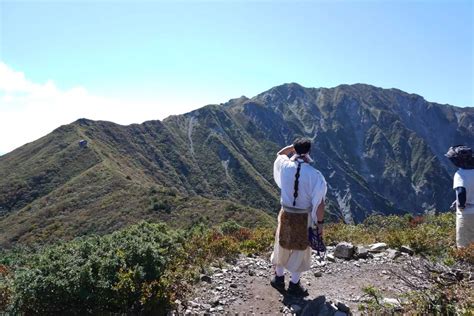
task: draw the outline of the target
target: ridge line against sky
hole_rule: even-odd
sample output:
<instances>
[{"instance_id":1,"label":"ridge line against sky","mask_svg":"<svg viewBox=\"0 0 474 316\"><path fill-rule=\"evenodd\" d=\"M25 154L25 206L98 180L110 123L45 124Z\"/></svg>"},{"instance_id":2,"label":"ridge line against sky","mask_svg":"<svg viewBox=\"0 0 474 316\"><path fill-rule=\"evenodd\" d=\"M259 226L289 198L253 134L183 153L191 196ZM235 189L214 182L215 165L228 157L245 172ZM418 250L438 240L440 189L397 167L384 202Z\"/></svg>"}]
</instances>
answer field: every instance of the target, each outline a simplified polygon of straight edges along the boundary
<instances>
[{"instance_id":1,"label":"ridge line against sky","mask_svg":"<svg viewBox=\"0 0 474 316\"><path fill-rule=\"evenodd\" d=\"M83 117L113 121L123 124L136 123L187 112L208 104L217 104L242 95L250 97L286 82L296 82L307 87L332 87L342 84L364 83L386 88L395 88L420 95L429 101L464 106L474 106L473 1L382 1L339 1L289 2L235 1L231 3L190 1L172 2L164 1L154 2L108 1L83 3L58 1L45 3L32 1L18 2L0 0L0 135L10 135L0 138L0 155L46 134L59 126Z\"/></svg>"}]
</instances>

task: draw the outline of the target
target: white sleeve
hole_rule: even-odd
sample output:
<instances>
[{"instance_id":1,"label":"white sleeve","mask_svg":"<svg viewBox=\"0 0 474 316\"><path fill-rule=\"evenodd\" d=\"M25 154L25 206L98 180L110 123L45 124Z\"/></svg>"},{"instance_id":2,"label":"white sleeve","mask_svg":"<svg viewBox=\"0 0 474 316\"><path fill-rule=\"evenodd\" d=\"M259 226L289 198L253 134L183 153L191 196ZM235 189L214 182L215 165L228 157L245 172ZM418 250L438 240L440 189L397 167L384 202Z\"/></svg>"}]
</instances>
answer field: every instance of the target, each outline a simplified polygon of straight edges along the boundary
<instances>
[{"instance_id":1,"label":"white sleeve","mask_svg":"<svg viewBox=\"0 0 474 316\"><path fill-rule=\"evenodd\" d=\"M456 172L454 176L453 185L453 189L457 188L458 187L464 187L464 181L459 172Z\"/></svg>"},{"instance_id":2,"label":"white sleeve","mask_svg":"<svg viewBox=\"0 0 474 316\"><path fill-rule=\"evenodd\" d=\"M285 161L289 160L288 156L284 155L278 155L274 163L273 169L274 179L278 187L281 188L281 172L282 166Z\"/></svg>"},{"instance_id":3,"label":"white sleeve","mask_svg":"<svg viewBox=\"0 0 474 316\"><path fill-rule=\"evenodd\" d=\"M327 184L325 178L320 174L318 174L317 181L315 186L313 190L312 199L312 218L314 222L318 221L316 211L317 213L317 209L321 203L325 199L327 191Z\"/></svg>"}]
</instances>

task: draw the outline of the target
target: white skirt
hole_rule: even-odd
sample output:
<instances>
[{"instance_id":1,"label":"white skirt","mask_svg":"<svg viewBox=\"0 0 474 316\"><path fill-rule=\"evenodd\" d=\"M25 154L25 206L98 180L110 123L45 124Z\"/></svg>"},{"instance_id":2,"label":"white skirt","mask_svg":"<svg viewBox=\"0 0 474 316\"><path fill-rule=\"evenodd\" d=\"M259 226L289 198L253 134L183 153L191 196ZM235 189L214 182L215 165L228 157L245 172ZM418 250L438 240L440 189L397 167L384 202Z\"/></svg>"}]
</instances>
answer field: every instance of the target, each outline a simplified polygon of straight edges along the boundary
<instances>
[{"instance_id":1,"label":"white skirt","mask_svg":"<svg viewBox=\"0 0 474 316\"><path fill-rule=\"evenodd\" d=\"M464 214L458 210L456 218L456 242L458 248L467 247L474 242L474 214Z\"/></svg>"}]
</instances>

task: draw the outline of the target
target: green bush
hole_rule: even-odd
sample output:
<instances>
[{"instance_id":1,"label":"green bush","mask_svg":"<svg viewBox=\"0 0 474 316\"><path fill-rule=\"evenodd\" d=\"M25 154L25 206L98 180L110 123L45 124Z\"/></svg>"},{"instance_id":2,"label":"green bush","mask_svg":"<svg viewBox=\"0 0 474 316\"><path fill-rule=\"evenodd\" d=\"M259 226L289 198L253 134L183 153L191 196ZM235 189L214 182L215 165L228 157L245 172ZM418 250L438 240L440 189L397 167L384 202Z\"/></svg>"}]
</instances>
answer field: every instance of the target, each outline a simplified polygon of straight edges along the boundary
<instances>
[{"instance_id":1,"label":"green bush","mask_svg":"<svg viewBox=\"0 0 474 316\"><path fill-rule=\"evenodd\" d=\"M212 262L233 260L241 253L257 253L268 250L273 240L273 230L264 228L252 230L241 226L232 221L217 228L209 228L203 222L198 222L187 231L173 231L163 224L142 223L108 235L79 238L69 242L64 242L37 250L20 248L1 254L0 263L0 304L1 310L16 314L47 314L66 313L70 314L139 313L163 314L169 311L176 299L183 299L190 289L192 282L198 279L200 273Z\"/></svg>"},{"instance_id":2,"label":"green bush","mask_svg":"<svg viewBox=\"0 0 474 316\"><path fill-rule=\"evenodd\" d=\"M150 202L150 208L154 211L163 211L167 213L168 213L171 211L172 207L172 205L167 199L159 200L155 197L153 197Z\"/></svg>"},{"instance_id":3,"label":"green bush","mask_svg":"<svg viewBox=\"0 0 474 316\"><path fill-rule=\"evenodd\" d=\"M232 234L237 232L243 227L233 220L231 220L226 222L225 222L220 225L220 228L223 234Z\"/></svg>"},{"instance_id":4,"label":"green bush","mask_svg":"<svg viewBox=\"0 0 474 316\"><path fill-rule=\"evenodd\" d=\"M142 223L104 237L92 237L81 239L47 248L32 256L27 264L16 271L13 283L13 312L31 314L48 314L65 312L82 314L86 313L143 311L150 310L162 311L168 306L171 299L169 291L161 280L166 270L180 251L179 237L161 224L152 224Z\"/></svg>"}]
</instances>

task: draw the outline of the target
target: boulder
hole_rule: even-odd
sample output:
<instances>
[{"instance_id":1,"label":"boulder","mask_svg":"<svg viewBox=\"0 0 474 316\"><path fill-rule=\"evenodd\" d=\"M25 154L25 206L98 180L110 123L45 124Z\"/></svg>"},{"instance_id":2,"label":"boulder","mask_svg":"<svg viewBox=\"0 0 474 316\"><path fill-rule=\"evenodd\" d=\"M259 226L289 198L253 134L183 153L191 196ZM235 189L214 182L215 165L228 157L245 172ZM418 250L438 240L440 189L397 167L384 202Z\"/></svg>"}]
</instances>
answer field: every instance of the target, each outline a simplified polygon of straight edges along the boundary
<instances>
[{"instance_id":1,"label":"boulder","mask_svg":"<svg viewBox=\"0 0 474 316\"><path fill-rule=\"evenodd\" d=\"M354 246L350 243L346 242L342 242L338 244L337 245L334 251L334 256L338 258L345 259L351 259L354 253Z\"/></svg>"},{"instance_id":2,"label":"boulder","mask_svg":"<svg viewBox=\"0 0 474 316\"><path fill-rule=\"evenodd\" d=\"M202 309L203 309L207 311L209 311L212 307L211 305L207 303L204 303L201 305Z\"/></svg>"},{"instance_id":3,"label":"boulder","mask_svg":"<svg viewBox=\"0 0 474 316\"><path fill-rule=\"evenodd\" d=\"M380 242L381 243L376 243L371 245L369 251L372 252L381 252L386 250L388 246L386 245L388 244L384 243Z\"/></svg>"},{"instance_id":4,"label":"boulder","mask_svg":"<svg viewBox=\"0 0 474 316\"><path fill-rule=\"evenodd\" d=\"M365 247L360 245L355 247L355 257L359 259L364 259L368 258L369 253L367 248L365 248Z\"/></svg>"},{"instance_id":5,"label":"boulder","mask_svg":"<svg viewBox=\"0 0 474 316\"><path fill-rule=\"evenodd\" d=\"M201 275L200 278L201 281L209 283L212 283L212 278L210 276L206 275Z\"/></svg>"},{"instance_id":6,"label":"boulder","mask_svg":"<svg viewBox=\"0 0 474 316\"><path fill-rule=\"evenodd\" d=\"M409 246L404 245L400 247L400 251L403 253L406 253L410 255L414 255L414 250L409 247Z\"/></svg>"},{"instance_id":7,"label":"boulder","mask_svg":"<svg viewBox=\"0 0 474 316\"><path fill-rule=\"evenodd\" d=\"M388 258L393 260L400 256L401 255L400 251L393 249L389 249L387 250L388 256Z\"/></svg>"},{"instance_id":8,"label":"boulder","mask_svg":"<svg viewBox=\"0 0 474 316\"><path fill-rule=\"evenodd\" d=\"M202 307L200 306L202 305L198 303L193 301L188 301L188 305L194 308Z\"/></svg>"},{"instance_id":9,"label":"boulder","mask_svg":"<svg viewBox=\"0 0 474 316\"><path fill-rule=\"evenodd\" d=\"M222 301L221 303L220 297L215 297L210 300L210 305L211 303L212 307L217 307L217 306L222 304Z\"/></svg>"}]
</instances>

